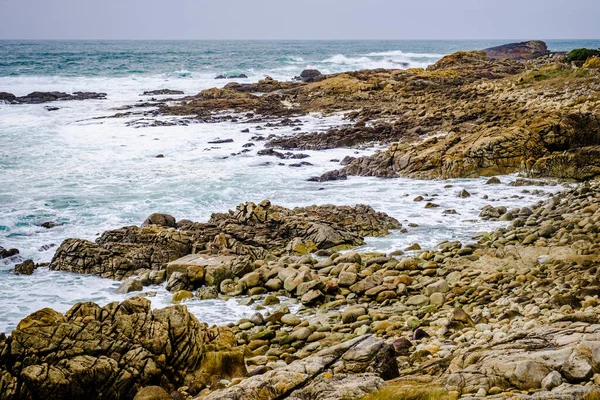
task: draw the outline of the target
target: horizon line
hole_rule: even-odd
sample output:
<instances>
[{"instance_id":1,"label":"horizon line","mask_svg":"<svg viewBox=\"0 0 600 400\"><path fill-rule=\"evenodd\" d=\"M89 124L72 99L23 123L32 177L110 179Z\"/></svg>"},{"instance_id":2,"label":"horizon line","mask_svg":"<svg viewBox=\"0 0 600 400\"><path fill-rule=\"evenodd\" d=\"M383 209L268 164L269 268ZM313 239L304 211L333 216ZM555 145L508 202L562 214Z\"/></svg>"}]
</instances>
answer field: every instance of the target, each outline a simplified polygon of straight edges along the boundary
<instances>
[{"instance_id":1,"label":"horizon line","mask_svg":"<svg viewBox=\"0 0 600 400\"><path fill-rule=\"evenodd\" d=\"M296 41L441 41L445 42L456 41L531 41L535 40L546 41L569 41L589 41L600 40L600 38L546 38L536 39L514 38L456 38L448 39L424 38L402 39L393 39L389 38L383 39L358 39L354 38L338 39L250 39L227 39L223 38L219 39L214 38L208 39L164 39L148 38L144 39L138 38L134 39L128 38L113 39L103 38L53 38L49 39L31 38L0 38L0 41L91 41L254 41L258 42L265 41L287 41L291 42Z\"/></svg>"}]
</instances>

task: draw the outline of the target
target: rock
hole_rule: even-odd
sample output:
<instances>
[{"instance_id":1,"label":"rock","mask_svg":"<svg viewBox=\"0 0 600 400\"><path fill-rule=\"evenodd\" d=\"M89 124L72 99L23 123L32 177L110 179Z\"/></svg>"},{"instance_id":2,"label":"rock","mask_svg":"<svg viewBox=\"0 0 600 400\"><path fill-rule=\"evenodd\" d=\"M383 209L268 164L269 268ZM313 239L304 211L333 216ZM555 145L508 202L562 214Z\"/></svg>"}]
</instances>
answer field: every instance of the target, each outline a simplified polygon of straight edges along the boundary
<instances>
[{"instance_id":1,"label":"rock","mask_svg":"<svg viewBox=\"0 0 600 400\"><path fill-rule=\"evenodd\" d=\"M21 263L16 265L14 271L15 275L29 275L33 274L34 270L37 268L33 260L26 260Z\"/></svg>"},{"instance_id":2,"label":"rock","mask_svg":"<svg viewBox=\"0 0 600 400\"><path fill-rule=\"evenodd\" d=\"M210 141L207 142L210 144L218 144L229 143L233 143L234 141L235 140L229 138L227 139L217 139Z\"/></svg>"},{"instance_id":3,"label":"rock","mask_svg":"<svg viewBox=\"0 0 600 400\"><path fill-rule=\"evenodd\" d=\"M445 293L449 291L450 289L447 282L444 280L440 280L436 282L428 285L427 285L425 289L425 295L429 296L433 294L434 293Z\"/></svg>"},{"instance_id":4,"label":"rock","mask_svg":"<svg viewBox=\"0 0 600 400\"><path fill-rule=\"evenodd\" d=\"M316 82L325 78L321 73L321 72L315 69L306 69L301 72L300 76L295 78L296 80L300 80L306 82Z\"/></svg>"},{"instance_id":5,"label":"rock","mask_svg":"<svg viewBox=\"0 0 600 400\"><path fill-rule=\"evenodd\" d=\"M263 305L265 306L268 306L278 304L280 303L280 301L278 297L273 295L267 295L263 301Z\"/></svg>"},{"instance_id":6,"label":"rock","mask_svg":"<svg viewBox=\"0 0 600 400\"><path fill-rule=\"evenodd\" d=\"M2 247L0 247L0 259L3 259L13 257L19 254L19 250L14 248L10 249L5 249Z\"/></svg>"},{"instance_id":7,"label":"rock","mask_svg":"<svg viewBox=\"0 0 600 400\"><path fill-rule=\"evenodd\" d=\"M324 298L324 294L319 290L311 290L302 296L301 301L303 305L312 305L316 303L321 302Z\"/></svg>"},{"instance_id":8,"label":"rock","mask_svg":"<svg viewBox=\"0 0 600 400\"><path fill-rule=\"evenodd\" d=\"M259 286L261 283L261 279L259 274L255 272L251 272L251 273L244 275L244 277L240 279L239 283L240 285L243 289L247 289Z\"/></svg>"},{"instance_id":9,"label":"rock","mask_svg":"<svg viewBox=\"0 0 600 400\"><path fill-rule=\"evenodd\" d=\"M496 177L492 177L488 179L485 184L501 184L501 181Z\"/></svg>"},{"instance_id":10,"label":"rock","mask_svg":"<svg viewBox=\"0 0 600 400\"><path fill-rule=\"evenodd\" d=\"M190 282L187 274L180 272L172 272L167 282L166 289L171 292L176 292L181 290L185 290L190 288Z\"/></svg>"},{"instance_id":11,"label":"rock","mask_svg":"<svg viewBox=\"0 0 600 400\"><path fill-rule=\"evenodd\" d=\"M194 295L202 300L214 299L218 298L218 291L216 287L212 286L207 286L199 288Z\"/></svg>"},{"instance_id":12,"label":"rock","mask_svg":"<svg viewBox=\"0 0 600 400\"><path fill-rule=\"evenodd\" d=\"M541 57L549 54L547 46L543 41L535 40L531 41L516 43L512 43L485 49L484 51L488 57L503 60L507 59L512 60L529 60Z\"/></svg>"},{"instance_id":13,"label":"rock","mask_svg":"<svg viewBox=\"0 0 600 400\"><path fill-rule=\"evenodd\" d=\"M362 373L367 370L383 379L391 379L399 375L398 369L394 354L394 349L381 340L371 336L361 336L323 350L313 356L300 360L295 361L288 365L263 374L248 378L234 386L214 392L208 396L206 400L234 400L251 399L272 400L283 398L289 394L289 398L297 398L295 393L304 393L302 398L317 398L312 395L324 380L328 379L325 374L330 370L335 372L334 376L342 377L349 373ZM326 399L344 398L344 393L336 392L335 397ZM340 385L341 390L347 385ZM361 391L359 397L365 393Z\"/></svg>"},{"instance_id":14,"label":"rock","mask_svg":"<svg viewBox=\"0 0 600 400\"><path fill-rule=\"evenodd\" d=\"M561 375L560 373L556 371L551 371L541 382L541 388L544 390L550 391L561 384L563 380Z\"/></svg>"},{"instance_id":15,"label":"rock","mask_svg":"<svg viewBox=\"0 0 600 400\"><path fill-rule=\"evenodd\" d=\"M409 317L406 321L406 325L409 329L414 330L418 328L420 326L421 322L417 317L411 316L413 317Z\"/></svg>"},{"instance_id":16,"label":"rock","mask_svg":"<svg viewBox=\"0 0 600 400\"><path fill-rule=\"evenodd\" d=\"M290 338L294 341L305 341L312 333L312 332L309 328L305 327L302 327L295 330L290 334Z\"/></svg>"},{"instance_id":17,"label":"rock","mask_svg":"<svg viewBox=\"0 0 600 400\"><path fill-rule=\"evenodd\" d=\"M285 325L294 326L299 325L301 322L300 318L292 314L286 314L281 317L280 321Z\"/></svg>"},{"instance_id":18,"label":"rock","mask_svg":"<svg viewBox=\"0 0 600 400\"><path fill-rule=\"evenodd\" d=\"M471 196L471 195L467 190L463 189L458 193L458 197L461 198L467 198Z\"/></svg>"},{"instance_id":19,"label":"rock","mask_svg":"<svg viewBox=\"0 0 600 400\"><path fill-rule=\"evenodd\" d=\"M353 285L357 281L358 277L359 276L355 273L351 272L341 272L338 278L338 282L339 286L348 287Z\"/></svg>"},{"instance_id":20,"label":"rock","mask_svg":"<svg viewBox=\"0 0 600 400\"><path fill-rule=\"evenodd\" d=\"M40 226L46 228L46 229L50 229L54 227L58 226L58 224L52 221L48 221L41 223Z\"/></svg>"},{"instance_id":21,"label":"rock","mask_svg":"<svg viewBox=\"0 0 600 400\"><path fill-rule=\"evenodd\" d=\"M179 303L193 298L194 297L193 293L190 292L186 290L180 290L176 292L175 292L172 298L172 302L175 303Z\"/></svg>"},{"instance_id":22,"label":"rock","mask_svg":"<svg viewBox=\"0 0 600 400\"><path fill-rule=\"evenodd\" d=\"M359 316L367 315L367 312L364 306L353 306L345 309L342 313L342 321L344 324L351 323L357 320Z\"/></svg>"},{"instance_id":23,"label":"rock","mask_svg":"<svg viewBox=\"0 0 600 400\"><path fill-rule=\"evenodd\" d=\"M142 283L140 279L130 278L121 283L121 284L117 290L118 293L125 294L136 291L142 291L143 287Z\"/></svg>"},{"instance_id":24,"label":"rock","mask_svg":"<svg viewBox=\"0 0 600 400\"><path fill-rule=\"evenodd\" d=\"M183 95L184 93L185 92L179 90L163 89L158 89L160 90L145 91L144 90L143 95Z\"/></svg>"},{"instance_id":25,"label":"rock","mask_svg":"<svg viewBox=\"0 0 600 400\"><path fill-rule=\"evenodd\" d=\"M16 97L9 93L0 93L0 99L11 104L38 104L57 101L79 100L98 99L106 99L106 93L84 92L74 92L73 94L69 94L62 92L33 92L29 94L21 97Z\"/></svg>"},{"instance_id":26,"label":"rock","mask_svg":"<svg viewBox=\"0 0 600 400\"><path fill-rule=\"evenodd\" d=\"M162 388L159 386L148 386L139 390L135 395L134 400L172 400L171 396Z\"/></svg>"},{"instance_id":27,"label":"rock","mask_svg":"<svg viewBox=\"0 0 600 400\"><path fill-rule=\"evenodd\" d=\"M106 398L133 398L147 382L161 382L162 386L172 389L186 385L197 387L212 383L214 379L229 379L246 375L242 350L236 346L235 335L227 328L208 328L199 322L182 305L151 311L150 301L143 298L132 298L120 303L111 303L104 307L91 303L78 303L63 315L50 309L37 311L21 321L9 337L0 339L0 358L2 382L12 382L19 387L19 392L7 392L3 386L2 398L20 399L41 398L69 399L78 398L96 398L100 392Z\"/></svg>"},{"instance_id":28,"label":"rock","mask_svg":"<svg viewBox=\"0 0 600 400\"><path fill-rule=\"evenodd\" d=\"M165 227L169 227L176 228L177 226L176 219L172 216L167 214L153 213L143 222L142 226L147 226L156 225Z\"/></svg>"},{"instance_id":29,"label":"rock","mask_svg":"<svg viewBox=\"0 0 600 400\"><path fill-rule=\"evenodd\" d=\"M410 246L404 249L404 251L412 251L421 250L421 246L417 243L415 243Z\"/></svg>"}]
</instances>

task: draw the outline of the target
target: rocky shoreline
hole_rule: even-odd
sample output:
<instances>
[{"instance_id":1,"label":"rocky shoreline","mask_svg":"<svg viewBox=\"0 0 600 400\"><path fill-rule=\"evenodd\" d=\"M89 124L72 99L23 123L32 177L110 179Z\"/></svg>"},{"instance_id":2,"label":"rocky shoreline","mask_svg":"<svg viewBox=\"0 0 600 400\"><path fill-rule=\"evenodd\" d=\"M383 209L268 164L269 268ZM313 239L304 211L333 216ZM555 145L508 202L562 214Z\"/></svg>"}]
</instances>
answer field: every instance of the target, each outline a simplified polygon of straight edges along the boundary
<instances>
[{"instance_id":1,"label":"rocky shoreline","mask_svg":"<svg viewBox=\"0 0 600 400\"><path fill-rule=\"evenodd\" d=\"M354 124L322 132L270 139L272 149L321 149L383 143L391 147L367 157L341 160L343 168L312 180L346 179L350 175L436 179L495 175L519 171L527 176L565 178L582 181L535 204L514 209L487 206L479 217L505 221L506 227L478 235L473 242L444 241L432 250L416 245L387 254L355 251L367 238L405 229L399 221L368 206L313 206L291 209L265 202L244 203L226 213L214 213L206 223L178 220L167 214L153 214L141 224L104 232L95 242L72 238L62 242L48 267L53 270L95 275L121 281L120 293L133 293L129 299L101 307L93 303L78 303L63 315L46 307L22 320L10 336L0 335L0 400L96 398L135 399L325 400L344 399L563 399L600 397L600 209L600 70L569 64L534 41L487 51L450 54L426 70L389 71L375 70L324 76L311 70L292 83L266 79L256 84L232 84L181 99L164 101L150 114L191 119L218 119L233 109L240 120L268 119L294 125L293 117L310 112L344 112ZM184 305L188 299L239 299L256 308L256 314L225 326L211 326L198 321ZM150 308L151 285L165 285L175 305L155 311ZM27 260L18 266L18 273L30 274L38 266ZM15 257L19 251L1 249L3 257ZM521 179L516 185L532 183Z\"/></svg>"}]
</instances>

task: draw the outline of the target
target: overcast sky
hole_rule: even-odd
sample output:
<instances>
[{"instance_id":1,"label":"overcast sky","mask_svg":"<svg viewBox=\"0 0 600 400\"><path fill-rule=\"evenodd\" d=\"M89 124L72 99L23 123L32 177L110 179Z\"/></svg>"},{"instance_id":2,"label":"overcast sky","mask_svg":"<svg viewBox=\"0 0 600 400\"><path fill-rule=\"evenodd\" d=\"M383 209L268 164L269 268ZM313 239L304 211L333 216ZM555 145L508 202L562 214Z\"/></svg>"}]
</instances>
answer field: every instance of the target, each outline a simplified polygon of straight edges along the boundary
<instances>
[{"instance_id":1,"label":"overcast sky","mask_svg":"<svg viewBox=\"0 0 600 400\"><path fill-rule=\"evenodd\" d=\"M88 0L0 0L0 39L534 39L600 39L600 0L342 0Z\"/></svg>"}]
</instances>

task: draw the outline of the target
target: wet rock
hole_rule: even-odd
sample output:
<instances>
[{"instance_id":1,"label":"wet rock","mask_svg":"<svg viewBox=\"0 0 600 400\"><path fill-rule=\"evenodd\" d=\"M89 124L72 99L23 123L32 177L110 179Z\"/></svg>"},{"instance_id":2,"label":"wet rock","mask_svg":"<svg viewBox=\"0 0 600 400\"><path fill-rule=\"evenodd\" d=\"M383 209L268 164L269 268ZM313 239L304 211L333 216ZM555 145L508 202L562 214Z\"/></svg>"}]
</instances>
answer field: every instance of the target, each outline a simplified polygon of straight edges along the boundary
<instances>
[{"instance_id":1,"label":"wet rock","mask_svg":"<svg viewBox=\"0 0 600 400\"><path fill-rule=\"evenodd\" d=\"M207 142L210 144L220 144L229 143L233 143L234 141L234 140L229 138L227 139L217 139Z\"/></svg>"},{"instance_id":2,"label":"wet rock","mask_svg":"<svg viewBox=\"0 0 600 400\"><path fill-rule=\"evenodd\" d=\"M171 396L162 388L159 386L148 386L139 390L135 395L134 400L172 400Z\"/></svg>"},{"instance_id":3,"label":"wet rock","mask_svg":"<svg viewBox=\"0 0 600 400\"><path fill-rule=\"evenodd\" d=\"M488 179L485 184L501 184L501 180L496 177L492 177Z\"/></svg>"},{"instance_id":4,"label":"wet rock","mask_svg":"<svg viewBox=\"0 0 600 400\"><path fill-rule=\"evenodd\" d=\"M471 196L471 195L467 190L463 189L458 193L458 197L461 198L467 198Z\"/></svg>"},{"instance_id":5,"label":"wet rock","mask_svg":"<svg viewBox=\"0 0 600 400\"><path fill-rule=\"evenodd\" d=\"M34 270L37 268L33 260L26 260L21 263L16 265L14 271L15 275L29 275L33 274Z\"/></svg>"},{"instance_id":6,"label":"wet rock","mask_svg":"<svg viewBox=\"0 0 600 400\"><path fill-rule=\"evenodd\" d=\"M306 69L301 72L300 76L295 78L296 80L300 80L306 82L316 82L325 78L321 72L315 69Z\"/></svg>"},{"instance_id":7,"label":"wet rock","mask_svg":"<svg viewBox=\"0 0 600 400\"><path fill-rule=\"evenodd\" d=\"M160 90L145 91L144 90L143 95L183 95L184 93L185 92L179 90L163 89L158 89Z\"/></svg>"},{"instance_id":8,"label":"wet rock","mask_svg":"<svg viewBox=\"0 0 600 400\"><path fill-rule=\"evenodd\" d=\"M118 289L117 290L118 293L125 294L136 291L142 291L143 289L142 281L139 279L131 278L122 282Z\"/></svg>"}]
</instances>

